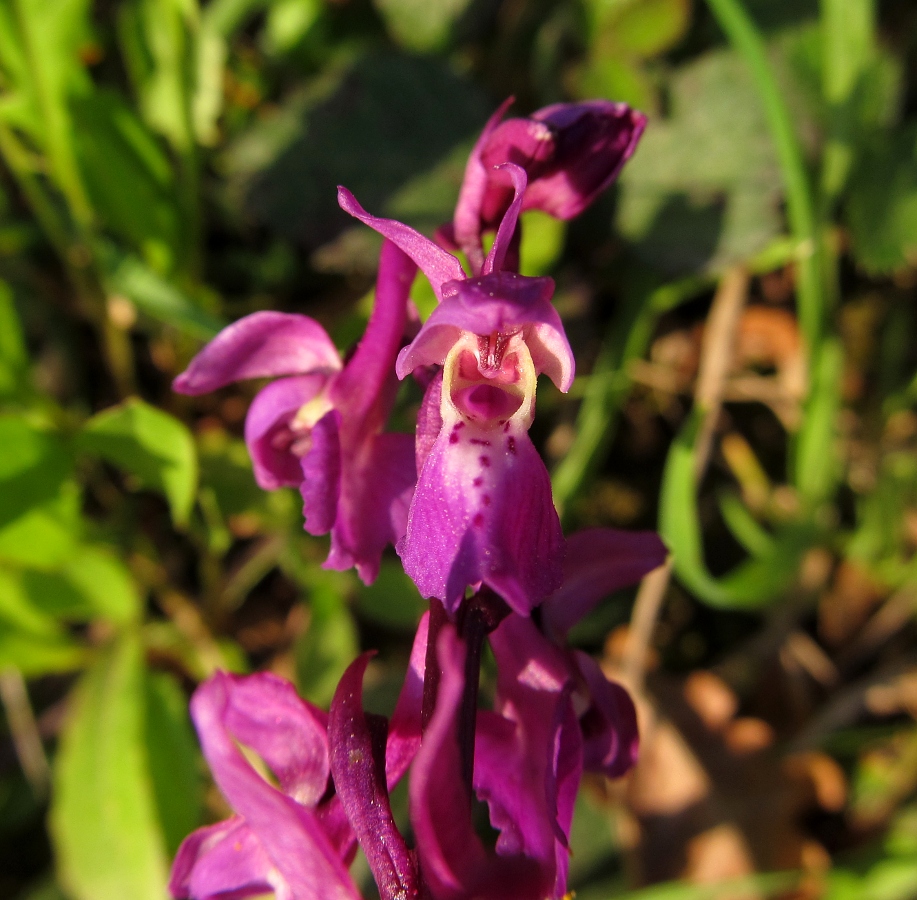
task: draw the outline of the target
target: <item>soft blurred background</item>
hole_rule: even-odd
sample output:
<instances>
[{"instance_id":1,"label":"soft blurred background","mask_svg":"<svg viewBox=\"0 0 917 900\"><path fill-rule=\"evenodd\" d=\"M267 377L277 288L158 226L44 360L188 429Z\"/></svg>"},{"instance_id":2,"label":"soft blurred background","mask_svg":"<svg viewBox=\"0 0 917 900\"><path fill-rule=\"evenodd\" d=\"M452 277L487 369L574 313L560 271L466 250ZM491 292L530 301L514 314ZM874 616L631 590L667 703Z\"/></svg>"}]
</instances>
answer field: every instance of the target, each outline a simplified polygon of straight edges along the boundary
<instances>
[{"instance_id":1,"label":"soft blurred background","mask_svg":"<svg viewBox=\"0 0 917 900\"><path fill-rule=\"evenodd\" d=\"M201 760L185 709L190 690L216 668L279 671L316 703L327 704L339 674L360 648L380 648L367 682L372 705L390 710L422 603L391 553L375 586L321 568L327 542L304 535L296 492L261 493L254 484L240 430L254 384L191 400L170 393L170 380L222 325L260 308L305 312L323 322L343 350L359 336L369 311L378 237L337 210L334 186L345 183L368 208L429 231L450 217L468 150L491 110L512 93L517 116L556 101L600 97L628 101L651 117L643 142L614 189L569 226L532 213L525 220L523 272L552 274L580 373L568 397L543 384L533 434L550 465L565 527L660 528L676 560L636 590L609 599L574 635L639 695L644 741L639 769L622 783L586 782L574 825L571 885L580 900L786 897L883 900L917 897L917 308L917 5L907 0L383 0L0 0L0 897L18 900L163 900L170 856L190 829L226 814ZM395 425L409 431L420 394L404 389ZM417 306L429 311L433 294L418 282Z\"/></svg>"}]
</instances>

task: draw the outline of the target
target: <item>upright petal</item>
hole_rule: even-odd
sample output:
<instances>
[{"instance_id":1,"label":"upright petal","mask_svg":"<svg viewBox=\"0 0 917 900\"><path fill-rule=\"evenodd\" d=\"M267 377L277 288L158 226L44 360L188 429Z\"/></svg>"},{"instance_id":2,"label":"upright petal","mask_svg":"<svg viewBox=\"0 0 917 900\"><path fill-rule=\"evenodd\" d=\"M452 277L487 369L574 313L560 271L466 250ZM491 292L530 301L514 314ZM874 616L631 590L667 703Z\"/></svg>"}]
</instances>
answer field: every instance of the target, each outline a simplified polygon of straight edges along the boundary
<instances>
[{"instance_id":1,"label":"upright petal","mask_svg":"<svg viewBox=\"0 0 917 900\"><path fill-rule=\"evenodd\" d=\"M229 726L229 720L236 726L249 719L243 711L234 707L237 679L219 672L199 688L192 699L191 710L205 756L219 788L235 811L243 818L272 864L270 885L279 896L293 900L359 900L359 895L337 851L324 832L318 819L310 809L273 787L260 776L244 757L234 741L240 737ZM269 731L278 726L281 734L289 725L287 704L278 705L272 691L267 691L263 713L275 713ZM283 771L288 753L269 737L260 749L275 756L275 764ZM319 786L313 785L309 791L314 794Z\"/></svg>"},{"instance_id":2,"label":"upright petal","mask_svg":"<svg viewBox=\"0 0 917 900\"><path fill-rule=\"evenodd\" d=\"M465 274L458 260L429 239L408 226L395 220L377 217L367 213L346 188L338 187L339 204L343 210L361 221L381 234L397 246L415 262L431 283L437 296L442 299L442 287L446 282L464 278Z\"/></svg>"},{"instance_id":3,"label":"upright petal","mask_svg":"<svg viewBox=\"0 0 917 900\"><path fill-rule=\"evenodd\" d=\"M421 719L429 620L429 611L421 617L413 644L408 669L390 724L386 750L386 770L388 785L390 789L398 782L407 770L421 744Z\"/></svg>"},{"instance_id":4,"label":"upright petal","mask_svg":"<svg viewBox=\"0 0 917 900\"><path fill-rule=\"evenodd\" d=\"M547 632L554 637L563 638L572 626L587 614L604 598L615 591L635 583L666 560L667 550L656 532L606 529L590 529L573 534L568 538L564 566L564 581L562 587L542 604L542 622Z\"/></svg>"},{"instance_id":5,"label":"upright petal","mask_svg":"<svg viewBox=\"0 0 917 900\"><path fill-rule=\"evenodd\" d=\"M408 848L393 819L386 782L385 763L386 724L384 717L365 715L362 706L362 681L371 654L364 654L348 667L339 684L332 701L329 719L329 737L331 744L331 764L336 790L367 859L383 900L406 900L420 896L415 856Z\"/></svg>"},{"instance_id":6,"label":"upright petal","mask_svg":"<svg viewBox=\"0 0 917 900\"><path fill-rule=\"evenodd\" d=\"M515 236L527 184L527 177L524 169L510 162L506 162L495 167L498 172L508 177L514 189L513 199L507 209L499 225L493 245L484 262L481 274L486 275L502 270Z\"/></svg>"},{"instance_id":7,"label":"upright petal","mask_svg":"<svg viewBox=\"0 0 917 900\"><path fill-rule=\"evenodd\" d=\"M237 380L285 375L316 373L330 374L341 369L340 356L324 329L315 320L303 315L261 311L243 318L224 329L194 357L187 369L174 380L173 389L180 393L197 395L210 392Z\"/></svg>"},{"instance_id":8,"label":"upright petal","mask_svg":"<svg viewBox=\"0 0 917 900\"><path fill-rule=\"evenodd\" d=\"M329 393L333 404L346 412L346 440L358 440L360 436L383 428L398 388L393 368L406 329L409 294L417 269L413 260L393 243L386 239L381 250L373 311L362 339L342 371L333 381Z\"/></svg>"},{"instance_id":9,"label":"upright petal","mask_svg":"<svg viewBox=\"0 0 917 900\"><path fill-rule=\"evenodd\" d=\"M409 810L417 841L417 850L422 878L433 900L531 900L548 896L551 885L538 863L517 854L501 857L488 856L472 825L470 799L461 777L461 764L458 737L458 718L464 686L464 648L452 629L447 626L440 635L437 651L441 674L435 711L411 771L409 786Z\"/></svg>"}]
</instances>

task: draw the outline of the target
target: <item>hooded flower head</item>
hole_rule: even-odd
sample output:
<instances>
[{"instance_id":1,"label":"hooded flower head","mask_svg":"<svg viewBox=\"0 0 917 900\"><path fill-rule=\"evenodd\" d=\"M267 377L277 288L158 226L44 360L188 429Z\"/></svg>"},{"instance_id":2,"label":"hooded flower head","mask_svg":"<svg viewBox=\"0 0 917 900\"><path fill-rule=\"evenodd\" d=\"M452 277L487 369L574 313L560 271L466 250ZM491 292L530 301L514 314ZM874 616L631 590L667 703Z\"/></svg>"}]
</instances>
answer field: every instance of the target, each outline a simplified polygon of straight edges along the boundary
<instances>
[{"instance_id":1,"label":"hooded flower head","mask_svg":"<svg viewBox=\"0 0 917 900\"><path fill-rule=\"evenodd\" d=\"M560 219L570 219L580 214L614 181L623 165L633 153L646 124L645 116L624 104L600 100L548 106L525 118L502 119L512 102L511 97L496 112L487 123L469 158L449 237L451 243L465 253L475 274L481 270L483 263L482 234L497 228L514 199L514 186L501 164L512 163L524 169L529 181L521 210L538 209ZM509 268L518 268L518 233L511 241Z\"/></svg>"},{"instance_id":2,"label":"hooded flower head","mask_svg":"<svg viewBox=\"0 0 917 900\"><path fill-rule=\"evenodd\" d=\"M487 584L524 616L561 583L563 540L546 470L527 433L533 419L537 375L545 373L564 391L573 383L574 360L559 318L550 301L554 284L550 278L530 278L501 270L526 189L526 175L517 165L506 165L516 191L480 276L467 277L457 259L402 223L370 216L344 188L339 191L341 207L403 248L426 274L441 301L411 344L399 354L397 370L401 378L422 366L442 366L442 377L430 383L419 419L417 442L418 485L410 508L406 536L397 546L406 569L424 596L438 598L455 614L468 586Z\"/></svg>"},{"instance_id":3,"label":"hooded flower head","mask_svg":"<svg viewBox=\"0 0 917 900\"><path fill-rule=\"evenodd\" d=\"M245 435L258 484L267 490L289 485L301 488L306 530L313 534L331 533L331 549L326 565L339 570L355 566L367 584L376 577L383 548L404 535L409 501L416 475L411 436L383 432L396 390L394 364L406 326L408 294L417 266L393 244L386 243L381 252L375 307L363 339L345 366L324 328L307 316L274 312L255 312L225 329L199 353L174 383L174 390L187 394L204 394L238 380L283 376L262 389L253 401L246 420Z\"/></svg>"}]
</instances>

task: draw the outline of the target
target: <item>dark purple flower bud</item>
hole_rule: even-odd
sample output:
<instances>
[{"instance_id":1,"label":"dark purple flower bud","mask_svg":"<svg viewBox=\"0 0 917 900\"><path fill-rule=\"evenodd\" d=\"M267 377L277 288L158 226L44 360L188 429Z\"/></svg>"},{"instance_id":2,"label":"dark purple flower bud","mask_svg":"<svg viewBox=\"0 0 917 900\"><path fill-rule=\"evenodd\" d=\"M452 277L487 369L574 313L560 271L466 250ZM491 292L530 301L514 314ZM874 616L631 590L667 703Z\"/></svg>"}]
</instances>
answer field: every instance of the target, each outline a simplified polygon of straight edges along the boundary
<instances>
[{"instance_id":1,"label":"dark purple flower bud","mask_svg":"<svg viewBox=\"0 0 917 900\"><path fill-rule=\"evenodd\" d=\"M580 214L612 183L634 151L646 124L645 116L622 103L597 100L571 104L556 104L539 110L528 117L501 121L512 100L501 106L487 124L469 159L453 221L452 239L467 255L475 272L479 272L483 259L481 236L502 222L514 196L513 184L501 166L511 162L525 170L528 182L521 210L538 209L560 219L570 219Z\"/></svg>"}]
</instances>

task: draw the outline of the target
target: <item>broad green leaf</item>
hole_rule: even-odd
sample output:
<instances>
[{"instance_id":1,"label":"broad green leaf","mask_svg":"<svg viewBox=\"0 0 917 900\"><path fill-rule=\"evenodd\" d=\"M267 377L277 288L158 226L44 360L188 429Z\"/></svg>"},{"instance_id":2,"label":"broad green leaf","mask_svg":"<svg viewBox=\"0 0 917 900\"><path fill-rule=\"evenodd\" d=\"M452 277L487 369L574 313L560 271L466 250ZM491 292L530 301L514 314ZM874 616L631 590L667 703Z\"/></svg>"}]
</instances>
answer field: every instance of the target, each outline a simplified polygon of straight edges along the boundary
<instances>
[{"instance_id":1,"label":"broad green leaf","mask_svg":"<svg viewBox=\"0 0 917 900\"><path fill-rule=\"evenodd\" d=\"M76 555L55 572L28 570L21 573L22 582L35 606L43 612L68 621L84 621L99 618L124 626L137 619L141 612L140 598L130 572L108 547L97 545L81 545Z\"/></svg>"},{"instance_id":2,"label":"broad green leaf","mask_svg":"<svg viewBox=\"0 0 917 900\"><path fill-rule=\"evenodd\" d=\"M146 680L146 712L145 743L148 754L154 797L169 856L174 854L182 840L200 824L202 809L202 791L200 757L188 714L188 700L172 676L156 673L149 673Z\"/></svg>"},{"instance_id":3,"label":"broad green leaf","mask_svg":"<svg viewBox=\"0 0 917 900\"><path fill-rule=\"evenodd\" d=\"M636 154L622 171L616 227L651 265L669 272L711 271L761 251L782 228L780 179L774 148L767 129L764 111L746 66L734 52L716 50L682 67L671 81L669 116L646 131Z\"/></svg>"},{"instance_id":4,"label":"broad green leaf","mask_svg":"<svg viewBox=\"0 0 917 900\"><path fill-rule=\"evenodd\" d=\"M149 126L167 138L180 155L188 154L194 143L192 106L197 72L197 52L195 39L198 25L197 4L191 0L132 0L122 4L119 11L119 31L124 59L139 99L142 115Z\"/></svg>"},{"instance_id":5,"label":"broad green leaf","mask_svg":"<svg viewBox=\"0 0 917 900\"><path fill-rule=\"evenodd\" d=\"M99 413L87 422L78 438L77 446L84 452L100 457L134 475L142 487L161 491L168 501L174 522L179 525L186 525L194 501L198 476L196 451L192 436L185 426L175 418L134 397L117 406Z\"/></svg>"},{"instance_id":6,"label":"broad green leaf","mask_svg":"<svg viewBox=\"0 0 917 900\"><path fill-rule=\"evenodd\" d=\"M25 418L13 415L0 415L0 496L4 497L0 510L0 559L43 568L53 568L74 553L81 526L78 489L71 479L71 460L59 440L53 435L34 426Z\"/></svg>"},{"instance_id":7,"label":"broad green leaf","mask_svg":"<svg viewBox=\"0 0 917 900\"><path fill-rule=\"evenodd\" d=\"M324 6L321 0L274 0L269 7L265 27L264 38L267 49L272 53L284 53L292 49L305 37L321 16Z\"/></svg>"},{"instance_id":8,"label":"broad green leaf","mask_svg":"<svg viewBox=\"0 0 917 900\"><path fill-rule=\"evenodd\" d=\"M212 338L225 324L217 317L200 308L190 297L171 282L157 273L136 256L121 254L108 247L103 250L102 257L106 272L106 285L110 294L125 296L143 313L158 321L169 325L189 335L203 339Z\"/></svg>"},{"instance_id":9,"label":"broad green leaf","mask_svg":"<svg viewBox=\"0 0 917 900\"><path fill-rule=\"evenodd\" d=\"M101 652L76 688L57 758L51 825L59 874L68 892L77 900L162 900L166 896L167 860L162 831L158 822L146 748L144 671L139 640L135 634L125 634Z\"/></svg>"},{"instance_id":10,"label":"broad green leaf","mask_svg":"<svg viewBox=\"0 0 917 900\"><path fill-rule=\"evenodd\" d=\"M181 213L174 197L174 179L169 161L152 136L127 105L113 92L99 90L72 100L73 116L80 124L73 138L84 182L94 206L105 226L130 243L149 258L162 261L167 269L183 254Z\"/></svg>"},{"instance_id":11,"label":"broad green leaf","mask_svg":"<svg viewBox=\"0 0 917 900\"><path fill-rule=\"evenodd\" d=\"M8 666L18 668L25 676L31 677L78 668L84 657L84 649L71 638L49 612L40 608L21 579L11 572L0 569L0 669Z\"/></svg>"},{"instance_id":12,"label":"broad green leaf","mask_svg":"<svg viewBox=\"0 0 917 900\"><path fill-rule=\"evenodd\" d=\"M855 260L869 272L875 274L891 273L917 262L917 128L913 125L896 133L876 135L864 152L851 178L846 206L846 217L849 225Z\"/></svg>"}]
</instances>

